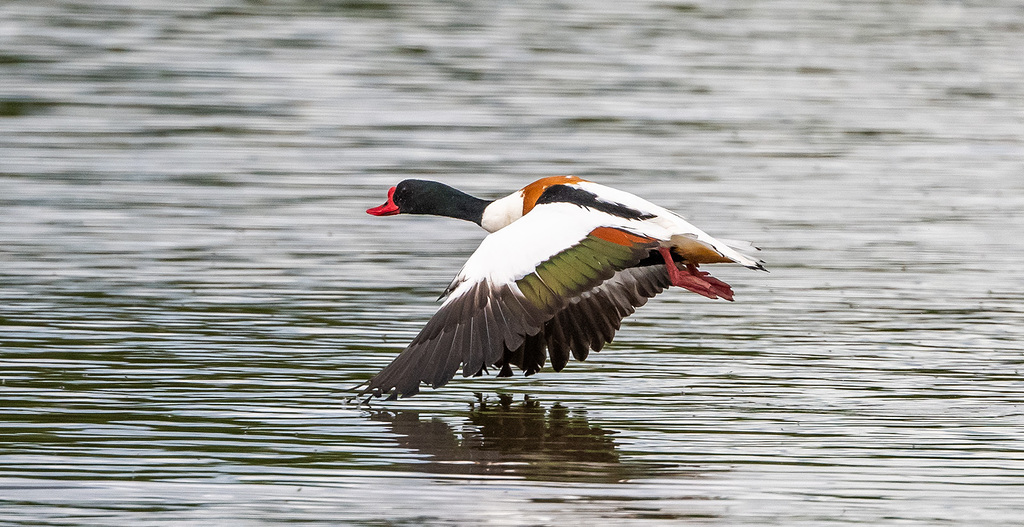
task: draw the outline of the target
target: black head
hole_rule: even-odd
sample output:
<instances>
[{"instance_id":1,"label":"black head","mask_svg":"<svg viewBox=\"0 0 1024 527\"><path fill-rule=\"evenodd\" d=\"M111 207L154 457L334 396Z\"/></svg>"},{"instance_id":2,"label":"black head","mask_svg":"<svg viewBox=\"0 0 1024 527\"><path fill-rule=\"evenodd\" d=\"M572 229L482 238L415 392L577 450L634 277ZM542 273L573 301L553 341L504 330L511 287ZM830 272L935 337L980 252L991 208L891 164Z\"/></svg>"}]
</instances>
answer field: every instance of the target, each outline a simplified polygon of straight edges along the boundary
<instances>
[{"instance_id":1,"label":"black head","mask_svg":"<svg viewBox=\"0 0 1024 527\"><path fill-rule=\"evenodd\" d=\"M379 216L402 214L426 214L452 217L480 223L483 210L491 202L471 196L444 184L432 181L408 179L389 189L387 202L381 206L368 209L367 213Z\"/></svg>"}]
</instances>

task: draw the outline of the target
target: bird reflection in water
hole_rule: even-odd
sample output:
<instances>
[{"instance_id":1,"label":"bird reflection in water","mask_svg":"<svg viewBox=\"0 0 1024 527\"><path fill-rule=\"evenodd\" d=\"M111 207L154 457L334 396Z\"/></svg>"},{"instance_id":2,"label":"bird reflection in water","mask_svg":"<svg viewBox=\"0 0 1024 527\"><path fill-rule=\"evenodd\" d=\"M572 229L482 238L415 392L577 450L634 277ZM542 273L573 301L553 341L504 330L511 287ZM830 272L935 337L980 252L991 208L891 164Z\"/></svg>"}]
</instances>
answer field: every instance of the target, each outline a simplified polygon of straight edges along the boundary
<instances>
[{"instance_id":1,"label":"bird reflection in water","mask_svg":"<svg viewBox=\"0 0 1024 527\"><path fill-rule=\"evenodd\" d=\"M529 396L517 404L509 394L498 394L496 400L478 394L461 423L452 424L447 420L436 417L422 419L417 411L383 412L374 415L372 419L389 423L401 446L428 457L425 463L407 464L397 468L419 472L459 475L487 475L517 477L540 480L601 482L620 481L646 476L659 468L652 465L621 461L612 437L613 433L590 424L584 410L567 408L557 403L547 408Z\"/></svg>"}]
</instances>

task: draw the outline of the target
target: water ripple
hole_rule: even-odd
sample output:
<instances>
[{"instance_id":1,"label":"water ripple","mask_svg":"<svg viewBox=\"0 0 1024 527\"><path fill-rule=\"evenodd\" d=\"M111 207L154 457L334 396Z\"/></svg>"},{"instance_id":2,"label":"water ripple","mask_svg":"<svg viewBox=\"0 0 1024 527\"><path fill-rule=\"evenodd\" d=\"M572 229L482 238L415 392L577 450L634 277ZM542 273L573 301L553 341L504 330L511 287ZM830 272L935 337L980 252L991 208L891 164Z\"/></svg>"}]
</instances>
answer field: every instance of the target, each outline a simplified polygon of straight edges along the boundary
<instances>
[{"instance_id":1,"label":"water ripple","mask_svg":"<svg viewBox=\"0 0 1024 527\"><path fill-rule=\"evenodd\" d=\"M1017 525L1024 504L1023 381L1022 158L1020 9L1006 2L741 5L667 2L500 5L425 2L235 3L212 0L163 5L119 1L16 3L0 8L5 45L0 62L0 517L12 525L335 523L457 524L712 523L759 525ZM357 405L350 390L389 362L438 307L434 300L483 237L477 226L424 217L376 218L362 214L402 177L440 179L480 196L499 197L538 176L577 174L650 197L719 235L757 242L772 273L714 269L738 291L736 303L718 303L670 290L627 319L612 346L562 371L508 379L464 379L394 404Z\"/></svg>"}]
</instances>

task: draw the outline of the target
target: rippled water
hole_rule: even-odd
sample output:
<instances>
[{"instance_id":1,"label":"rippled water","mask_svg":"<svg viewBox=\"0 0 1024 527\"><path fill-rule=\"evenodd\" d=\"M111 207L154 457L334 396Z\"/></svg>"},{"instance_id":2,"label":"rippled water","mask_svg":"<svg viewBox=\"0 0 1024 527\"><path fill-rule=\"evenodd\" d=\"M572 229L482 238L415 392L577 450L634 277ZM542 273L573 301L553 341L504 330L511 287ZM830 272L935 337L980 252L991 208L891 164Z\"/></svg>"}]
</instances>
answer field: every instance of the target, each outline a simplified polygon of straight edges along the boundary
<instances>
[{"instance_id":1,"label":"rippled water","mask_svg":"<svg viewBox=\"0 0 1024 527\"><path fill-rule=\"evenodd\" d=\"M1024 11L1015 2L527 2L74 2L57 0L0 5L0 520L7 524L104 525L311 523L580 524L631 522L749 525L1017 525L1024 509L1024 214ZM673 289L628 318L614 344L584 363L522 379L459 379L442 389L392 404L350 405L348 390L387 364L437 308L434 300L483 236L477 226L425 217L373 218L362 213L407 176L442 180L479 195L497 198L542 175L574 174L634 192L680 211L715 235L755 241L772 273L712 269L738 292L736 303L714 302Z\"/></svg>"}]
</instances>

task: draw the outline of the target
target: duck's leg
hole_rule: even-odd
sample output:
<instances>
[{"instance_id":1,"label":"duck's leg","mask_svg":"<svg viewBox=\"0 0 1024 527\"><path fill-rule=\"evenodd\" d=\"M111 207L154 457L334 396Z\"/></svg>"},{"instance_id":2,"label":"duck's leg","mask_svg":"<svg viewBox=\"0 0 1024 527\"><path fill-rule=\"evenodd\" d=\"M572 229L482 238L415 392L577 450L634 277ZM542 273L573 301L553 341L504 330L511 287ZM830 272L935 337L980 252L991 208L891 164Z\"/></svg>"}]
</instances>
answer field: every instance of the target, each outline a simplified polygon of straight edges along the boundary
<instances>
[{"instance_id":1,"label":"duck's leg","mask_svg":"<svg viewBox=\"0 0 1024 527\"><path fill-rule=\"evenodd\" d=\"M733 291L729 285L713 277L708 273L699 270L696 264L686 264L685 270L678 267L673 259L670 248L664 247L659 247L659 251L665 262L671 284L688 290L712 299L721 298L731 301L733 300Z\"/></svg>"}]
</instances>

